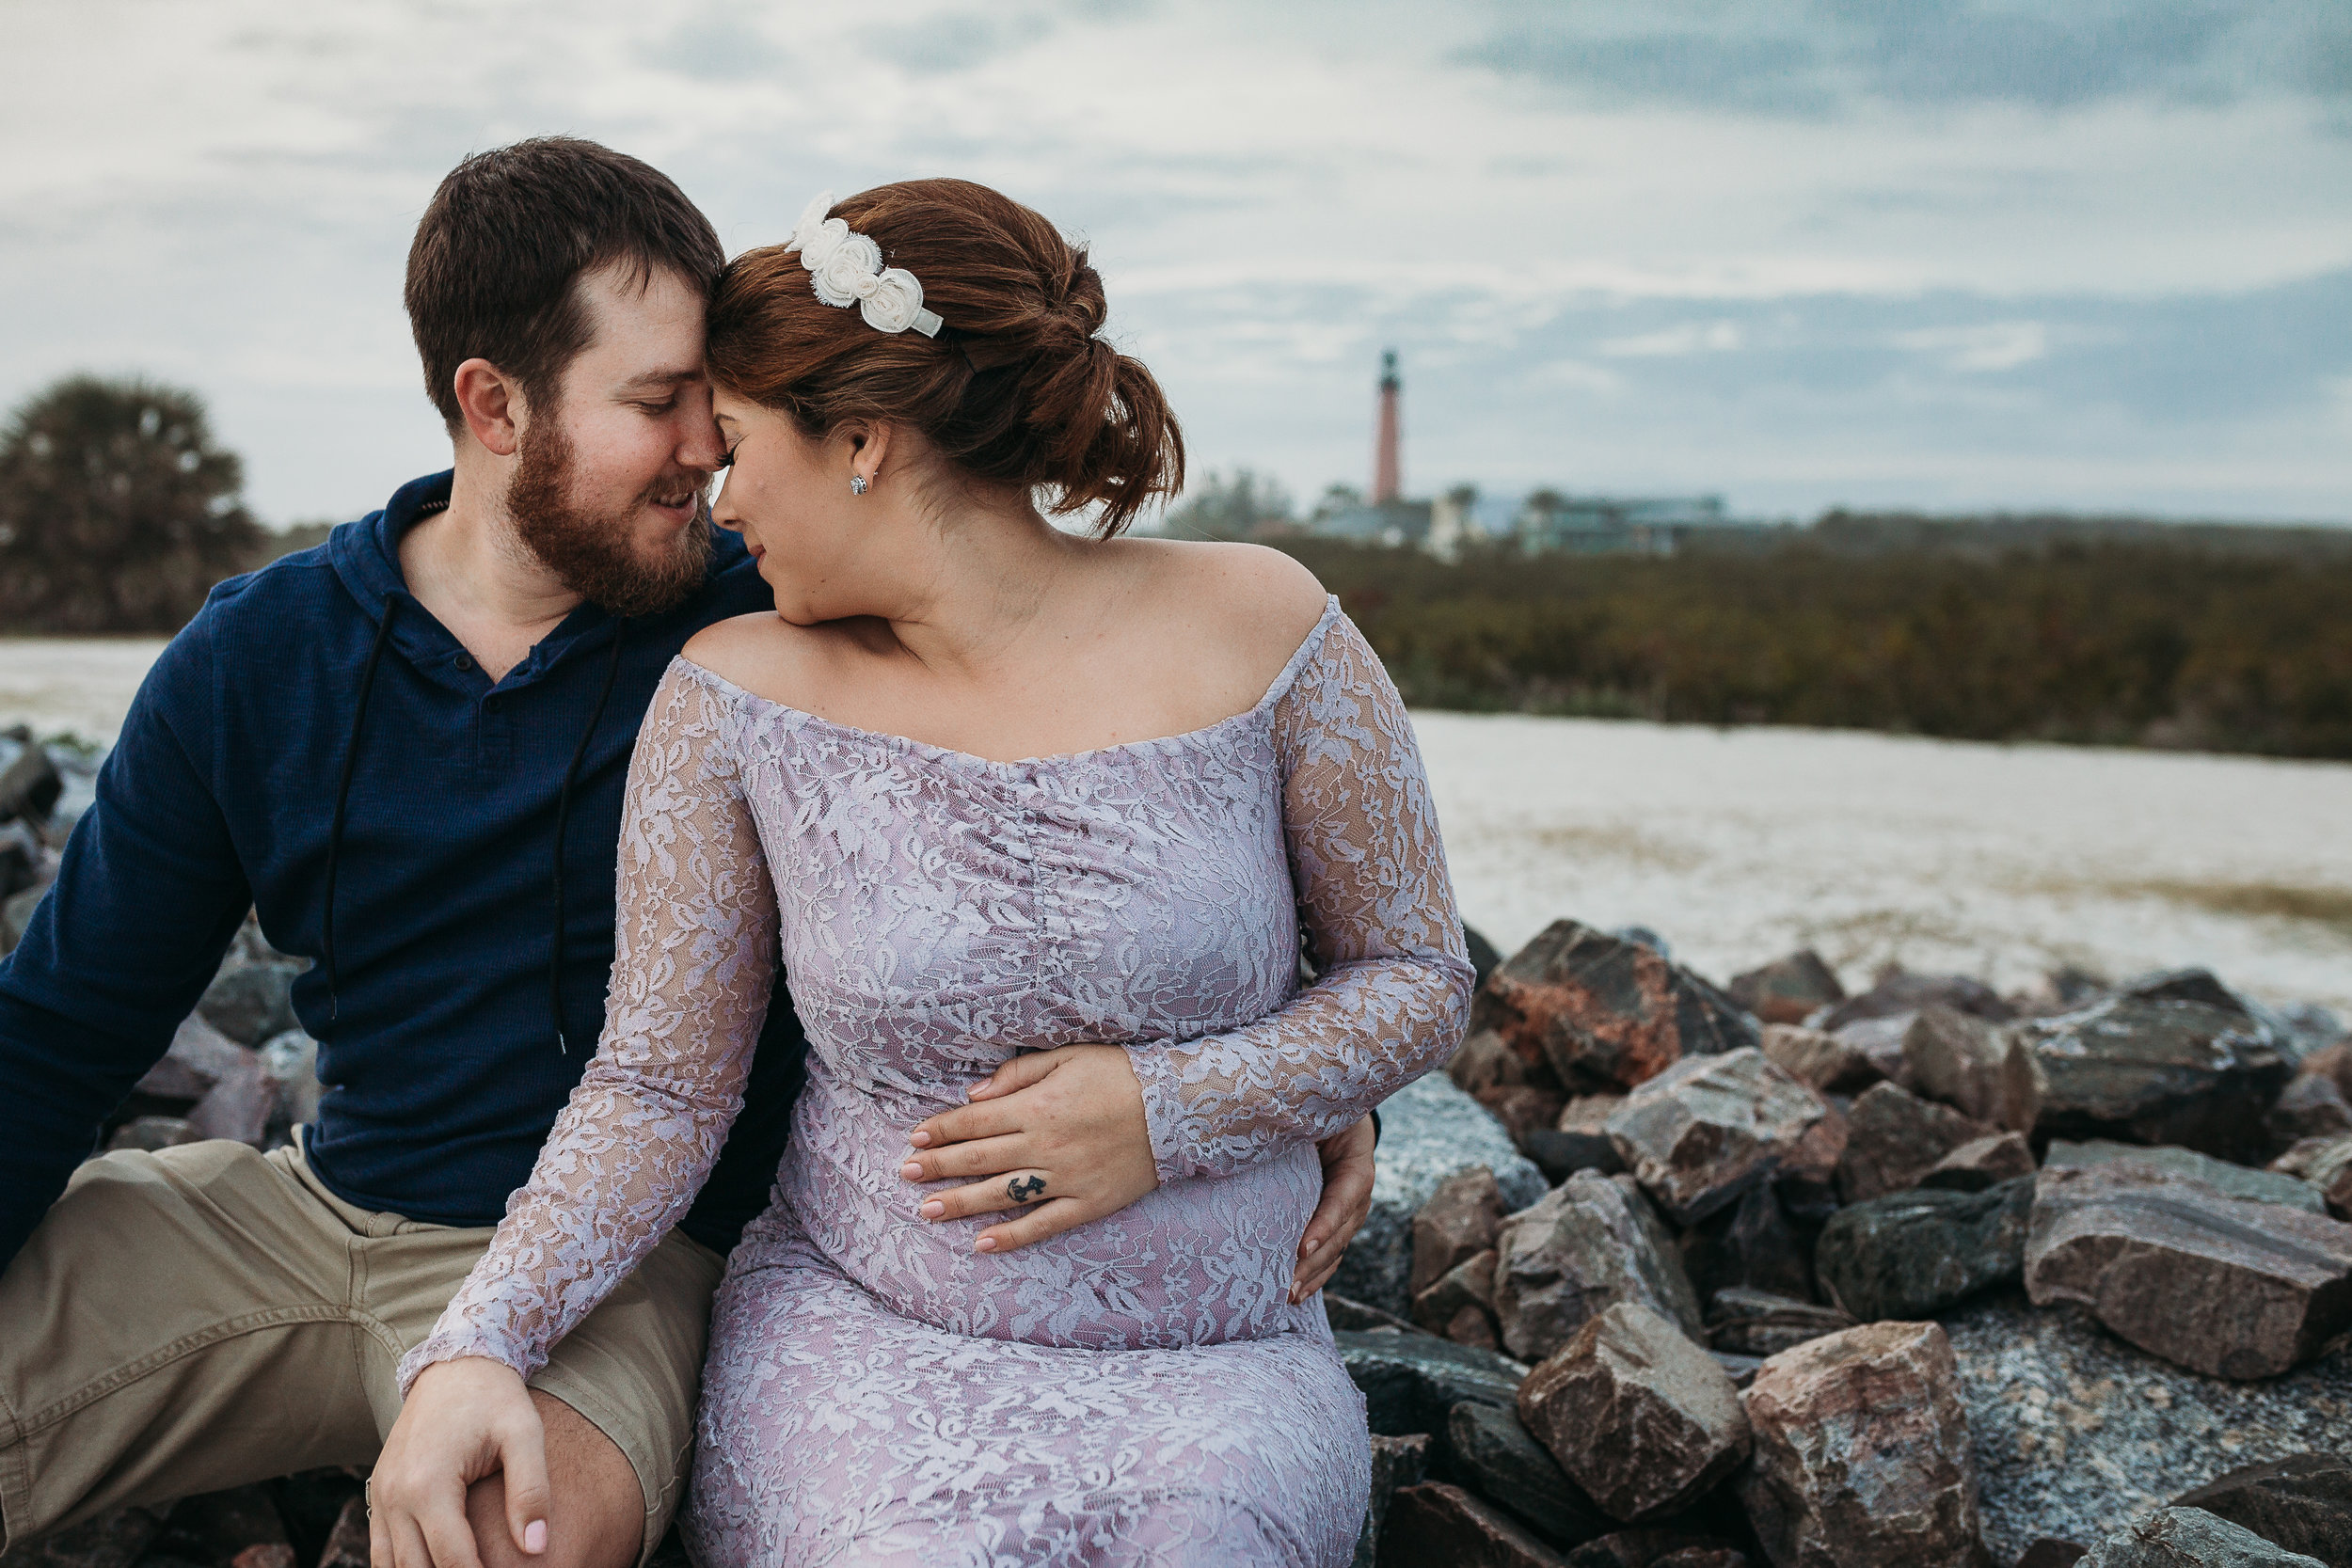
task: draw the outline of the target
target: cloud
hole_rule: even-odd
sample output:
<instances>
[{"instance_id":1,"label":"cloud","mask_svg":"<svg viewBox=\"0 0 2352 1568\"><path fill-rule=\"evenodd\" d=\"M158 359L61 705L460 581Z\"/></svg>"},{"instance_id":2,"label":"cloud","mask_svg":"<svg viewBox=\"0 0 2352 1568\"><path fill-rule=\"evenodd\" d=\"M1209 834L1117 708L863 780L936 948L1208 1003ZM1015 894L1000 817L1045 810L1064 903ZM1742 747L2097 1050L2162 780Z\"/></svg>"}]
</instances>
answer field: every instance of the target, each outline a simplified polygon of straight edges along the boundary
<instances>
[{"instance_id":1,"label":"cloud","mask_svg":"<svg viewBox=\"0 0 2352 1568\"><path fill-rule=\"evenodd\" d=\"M2006 321L1963 326L1925 328L1894 333L1890 340L1898 348L1940 356L1950 369L1965 372L2010 371L2042 358L2048 353L2050 333L2045 324L2038 321Z\"/></svg>"},{"instance_id":2,"label":"cloud","mask_svg":"<svg viewBox=\"0 0 2352 1568\"><path fill-rule=\"evenodd\" d=\"M1609 339L1599 345L1599 353L1614 356L1678 356L1703 353L1734 351L1742 346L1743 333L1739 325L1726 319L1704 323L1696 322L1682 323L1660 331Z\"/></svg>"}]
</instances>

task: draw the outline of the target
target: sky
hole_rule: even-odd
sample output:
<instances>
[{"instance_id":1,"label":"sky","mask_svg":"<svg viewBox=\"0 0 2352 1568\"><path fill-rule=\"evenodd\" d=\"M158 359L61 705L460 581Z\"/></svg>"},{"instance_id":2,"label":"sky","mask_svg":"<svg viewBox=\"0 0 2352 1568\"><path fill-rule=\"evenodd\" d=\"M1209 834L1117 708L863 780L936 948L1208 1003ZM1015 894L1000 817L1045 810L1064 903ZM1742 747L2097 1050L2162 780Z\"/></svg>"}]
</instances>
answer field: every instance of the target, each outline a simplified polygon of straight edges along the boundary
<instances>
[{"instance_id":1,"label":"sky","mask_svg":"<svg viewBox=\"0 0 2352 1568\"><path fill-rule=\"evenodd\" d=\"M1018 0L876 7L524 0L0 0L0 403L72 371L150 375L201 392L265 522L352 517L449 457L399 306L408 236L440 176L468 152L538 133L591 135L661 166L708 213L730 252L781 240L811 195L944 173L996 184L1088 242L1107 283L1114 338L1154 368L1183 419L1195 474L1249 467L1309 501L1329 483L1367 483L1379 352L1401 354L1407 492L1721 494L1736 515L1804 517L1834 504L1947 511L2035 508L2352 522L2352 7L2340 0L1778 0L1457 1Z\"/></svg>"}]
</instances>

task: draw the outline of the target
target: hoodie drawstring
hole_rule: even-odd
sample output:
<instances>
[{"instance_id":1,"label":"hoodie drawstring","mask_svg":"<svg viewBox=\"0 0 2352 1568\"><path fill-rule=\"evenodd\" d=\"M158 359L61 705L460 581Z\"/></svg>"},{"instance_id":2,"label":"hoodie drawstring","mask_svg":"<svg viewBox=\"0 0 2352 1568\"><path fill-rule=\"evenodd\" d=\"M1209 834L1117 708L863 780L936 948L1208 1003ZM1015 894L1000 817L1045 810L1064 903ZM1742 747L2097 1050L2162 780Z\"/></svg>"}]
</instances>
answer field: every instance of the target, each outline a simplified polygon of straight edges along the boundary
<instances>
[{"instance_id":1,"label":"hoodie drawstring","mask_svg":"<svg viewBox=\"0 0 2352 1568\"><path fill-rule=\"evenodd\" d=\"M334 939L335 894L340 855L345 826L347 803L364 720L376 671L392 629L399 599L387 595L382 619L363 673L342 768L334 807L326 862L323 950L330 998L330 1024L339 1019L339 979Z\"/></svg>"},{"instance_id":2,"label":"hoodie drawstring","mask_svg":"<svg viewBox=\"0 0 2352 1568\"><path fill-rule=\"evenodd\" d=\"M564 914L564 869L565 836L570 798L575 781L613 688L621 659L624 623L615 622L612 646L603 685L586 728L582 732L564 779L559 798L553 855L552 890L552 933L549 973L549 999L560 1053L568 1054L565 1019L562 990L565 940Z\"/></svg>"}]
</instances>

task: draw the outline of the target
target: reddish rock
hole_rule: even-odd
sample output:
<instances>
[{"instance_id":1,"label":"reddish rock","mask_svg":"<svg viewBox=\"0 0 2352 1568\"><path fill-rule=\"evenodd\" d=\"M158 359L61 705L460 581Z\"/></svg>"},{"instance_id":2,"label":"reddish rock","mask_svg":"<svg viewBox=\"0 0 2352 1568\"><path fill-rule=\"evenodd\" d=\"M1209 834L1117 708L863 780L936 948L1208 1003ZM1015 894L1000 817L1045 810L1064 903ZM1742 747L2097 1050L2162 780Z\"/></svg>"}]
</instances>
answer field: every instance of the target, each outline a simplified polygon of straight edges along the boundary
<instances>
[{"instance_id":1,"label":"reddish rock","mask_svg":"<svg viewBox=\"0 0 2352 1568\"><path fill-rule=\"evenodd\" d=\"M1608 1122L1608 1134L1636 1180L1679 1224L1690 1225L1734 1201L1748 1188L1773 1177L1813 1127L1830 1113L1821 1096L1772 1063L1759 1049L1748 1048L1715 1056L1688 1058L1632 1091Z\"/></svg>"},{"instance_id":2,"label":"reddish rock","mask_svg":"<svg viewBox=\"0 0 2352 1568\"><path fill-rule=\"evenodd\" d=\"M1825 1032L1791 1024L1769 1024L1762 1030L1761 1050L1782 1069L1815 1089L1828 1093L1853 1094L1883 1079L1883 1074L1856 1042Z\"/></svg>"},{"instance_id":3,"label":"reddish rock","mask_svg":"<svg viewBox=\"0 0 2352 1568\"><path fill-rule=\"evenodd\" d=\"M1757 1043L1755 1025L1736 1004L1707 982L1647 947L1564 920L1555 923L1494 972L1481 994L1477 1022L1495 1028L1523 1056L1537 1051L1570 1091L1633 1087L1689 1055L1711 1054Z\"/></svg>"},{"instance_id":4,"label":"reddish rock","mask_svg":"<svg viewBox=\"0 0 2352 1568\"><path fill-rule=\"evenodd\" d=\"M163 1515L146 1509L131 1508L102 1515L37 1541L18 1544L0 1559L6 1568L133 1568L164 1528Z\"/></svg>"},{"instance_id":5,"label":"reddish rock","mask_svg":"<svg viewBox=\"0 0 2352 1568\"><path fill-rule=\"evenodd\" d=\"M1664 1515L1691 1503L1737 1467L1749 1451L1748 1423L1737 1390L1723 1368L1668 1320L1642 1306L1620 1303L1587 1323L1575 1339L1532 1370L1518 1393L1519 1419L1585 1493L1608 1513L1628 1523Z\"/></svg>"},{"instance_id":6,"label":"reddish rock","mask_svg":"<svg viewBox=\"0 0 2352 1568\"><path fill-rule=\"evenodd\" d=\"M1530 1363L1541 1360L1569 1341L1592 1318L1619 1302L1640 1303L1678 1323L1693 1338L1704 1334L1699 1305L1671 1237L1630 1177L1607 1178L1589 1171L1578 1173L1530 1208L1506 1218L1498 1235L1493 1306L1502 1340L1509 1354Z\"/></svg>"},{"instance_id":7,"label":"reddish rock","mask_svg":"<svg viewBox=\"0 0 2352 1568\"><path fill-rule=\"evenodd\" d=\"M1715 1350L1740 1355L1767 1357L1807 1341L1856 1326L1856 1319L1839 1307L1819 1306L1807 1301L1739 1286L1717 1291L1710 1303L1708 1315L1709 1345Z\"/></svg>"},{"instance_id":8,"label":"reddish rock","mask_svg":"<svg viewBox=\"0 0 2352 1568\"><path fill-rule=\"evenodd\" d=\"M1526 1146L1530 1132L1551 1130L1566 1101L1557 1090L1533 1085L1499 1085L1475 1092L1474 1097L1502 1124L1516 1145Z\"/></svg>"},{"instance_id":9,"label":"reddish rock","mask_svg":"<svg viewBox=\"0 0 2352 1568\"><path fill-rule=\"evenodd\" d=\"M1509 1516L1458 1487L1434 1481L1398 1490L1391 1500L1380 1530L1377 1560L1381 1568L1565 1568L1563 1557Z\"/></svg>"},{"instance_id":10,"label":"reddish rock","mask_svg":"<svg viewBox=\"0 0 2352 1568\"><path fill-rule=\"evenodd\" d=\"M1605 1134L1609 1119L1625 1101L1624 1094L1606 1093L1579 1095L1565 1101L1555 1122L1556 1130L1565 1132Z\"/></svg>"},{"instance_id":11,"label":"reddish rock","mask_svg":"<svg viewBox=\"0 0 2352 1568\"><path fill-rule=\"evenodd\" d=\"M135 1150L152 1151L200 1141L203 1137L183 1118L166 1117L140 1117L119 1128L106 1144L107 1150Z\"/></svg>"},{"instance_id":12,"label":"reddish rock","mask_svg":"<svg viewBox=\"0 0 2352 1568\"><path fill-rule=\"evenodd\" d=\"M1842 1003L1814 1022L1815 1026L1836 1032L1851 1023L1916 1012L1932 1004L1941 1004L1999 1023L2014 1017L2013 1008L1991 988L1970 976L1919 974L1905 970L1899 964L1889 964L1880 971L1870 990Z\"/></svg>"},{"instance_id":13,"label":"reddish rock","mask_svg":"<svg viewBox=\"0 0 2352 1568\"><path fill-rule=\"evenodd\" d=\"M1712 1568L1744 1568L1745 1557L1707 1536L1673 1525L1619 1531L1591 1542L1568 1554L1567 1568L1685 1568L1698 1563ZM1715 1559L1706 1555L1732 1551L1729 1559Z\"/></svg>"},{"instance_id":14,"label":"reddish rock","mask_svg":"<svg viewBox=\"0 0 2352 1568\"><path fill-rule=\"evenodd\" d=\"M2352 1102L2352 1037L2312 1053L2303 1059L2300 1070L2303 1074L2320 1076L2331 1081L2347 1102Z\"/></svg>"},{"instance_id":15,"label":"reddish rock","mask_svg":"<svg viewBox=\"0 0 2352 1568\"><path fill-rule=\"evenodd\" d=\"M1903 1069L1903 1042L1917 1013L1915 1009L1880 1018L1860 1020L1833 1030L1833 1037L1860 1053L1885 1082L1899 1082Z\"/></svg>"},{"instance_id":16,"label":"reddish rock","mask_svg":"<svg viewBox=\"0 0 2352 1568\"><path fill-rule=\"evenodd\" d=\"M1466 1308L1482 1315L1491 1308L1496 1251L1491 1246L1453 1268L1414 1297L1411 1307L1412 1321L1422 1328L1450 1338L1457 1338L1450 1331ZM1485 1343L1494 1344L1490 1328Z\"/></svg>"},{"instance_id":17,"label":"reddish rock","mask_svg":"<svg viewBox=\"0 0 2352 1568\"><path fill-rule=\"evenodd\" d=\"M2030 1147L2022 1133L2007 1132L1978 1138L1950 1151L1935 1164L1917 1183L1920 1188L1978 1192L2016 1178L2032 1174L2037 1169Z\"/></svg>"},{"instance_id":18,"label":"reddish rock","mask_svg":"<svg viewBox=\"0 0 2352 1568\"><path fill-rule=\"evenodd\" d=\"M1977 1568L1983 1559L1970 1446L1952 1351L1940 1325L1880 1322L1817 1339L1768 1359L1742 1398L1754 1432L1755 1460L1736 1484L1771 1560L1784 1568L1831 1568L1851 1563L1915 1568Z\"/></svg>"},{"instance_id":19,"label":"reddish rock","mask_svg":"<svg viewBox=\"0 0 2352 1568\"><path fill-rule=\"evenodd\" d=\"M1523 1057L1494 1029L1480 1029L1470 1034L1448 1064L1446 1071L1459 1088L1474 1096L1485 1090L1496 1087L1534 1084L1557 1088L1549 1069L1540 1056Z\"/></svg>"},{"instance_id":20,"label":"reddish rock","mask_svg":"<svg viewBox=\"0 0 2352 1568\"><path fill-rule=\"evenodd\" d=\"M278 1084L267 1076L258 1053L239 1048L239 1057L186 1116L187 1124L202 1138L226 1138L260 1147L279 1097Z\"/></svg>"},{"instance_id":21,"label":"reddish rock","mask_svg":"<svg viewBox=\"0 0 2352 1568\"><path fill-rule=\"evenodd\" d=\"M2087 1307L2110 1331L2149 1352L2208 1375L2243 1380L2273 1376L2318 1354L2331 1338L2352 1326L2352 1226L2280 1205L2245 1201L2144 1163L2120 1161L2088 1167L2047 1167L2038 1176L2024 1271L2028 1293L2037 1305L2067 1300Z\"/></svg>"},{"instance_id":22,"label":"reddish rock","mask_svg":"<svg viewBox=\"0 0 2352 1568\"><path fill-rule=\"evenodd\" d=\"M1982 1018L1937 1003L1921 1009L1905 1032L1902 1044L1902 1085L1923 1097L1950 1105L1979 1122L2023 1133L2034 1130L2043 1091L2043 1074L2034 1052L2022 1041Z\"/></svg>"},{"instance_id":23,"label":"reddish rock","mask_svg":"<svg viewBox=\"0 0 2352 1568\"><path fill-rule=\"evenodd\" d=\"M1800 1024L1815 1012L1845 1001L1845 991L1836 974L1814 950L1806 949L1735 976L1725 989L1730 998L1767 1024Z\"/></svg>"},{"instance_id":24,"label":"reddish rock","mask_svg":"<svg viewBox=\"0 0 2352 1568\"><path fill-rule=\"evenodd\" d=\"M1503 1213L1502 1196L1492 1170L1478 1164L1446 1179L1416 1212L1411 1223L1412 1262L1408 1290L1416 1297L1444 1275L1476 1255L1493 1249Z\"/></svg>"},{"instance_id":25,"label":"reddish rock","mask_svg":"<svg viewBox=\"0 0 2352 1568\"><path fill-rule=\"evenodd\" d=\"M353 1497L345 1503L326 1542L318 1568L370 1568L369 1528L365 1504L363 1497ZM1395 1440L1375 1437L1375 1450L1381 1442Z\"/></svg>"},{"instance_id":26,"label":"reddish rock","mask_svg":"<svg viewBox=\"0 0 2352 1568\"><path fill-rule=\"evenodd\" d=\"M1849 1204L1912 1188L1948 1153L1997 1132L1950 1108L1922 1099L1892 1083L1877 1085L1856 1099L1848 1116L1848 1142L1837 1174L1838 1187Z\"/></svg>"},{"instance_id":27,"label":"reddish rock","mask_svg":"<svg viewBox=\"0 0 2352 1568\"><path fill-rule=\"evenodd\" d=\"M2293 1176L2318 1189L2329 1212L2339 1220L2352 1221L2352 1133L2328 1138L2316 1138L2299 1141L2269 1167L2272 1171Z\"/></svg>"}]
</instances>

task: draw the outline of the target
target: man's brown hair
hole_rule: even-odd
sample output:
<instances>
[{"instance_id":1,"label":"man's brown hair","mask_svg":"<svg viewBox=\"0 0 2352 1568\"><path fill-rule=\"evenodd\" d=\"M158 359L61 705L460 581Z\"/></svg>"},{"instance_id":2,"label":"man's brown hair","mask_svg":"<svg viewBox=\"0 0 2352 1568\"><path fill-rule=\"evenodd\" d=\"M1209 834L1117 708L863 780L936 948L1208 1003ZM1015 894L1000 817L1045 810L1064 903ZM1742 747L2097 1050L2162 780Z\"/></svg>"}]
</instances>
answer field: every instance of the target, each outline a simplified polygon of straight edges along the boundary
<instances>
[{"instance_id":1,"label":"man's brown hair","mask_svg":"<svg viewBox=\"0 0 2352 1568\"><path fill-rule=\"evenodd\" d=\"M469 358L483 357L516 381L531 404L548 406L568 363L588 344L592 325L575 286L583 273L619 263L641 288L659 267L675 272L699 293L707 293L725 260L714 229L671 180L642 161L584 139L543 136L471 155L445 177L419 225L407 261L405 298L429 395L453 432L463 418L453 385L456 368Z\"/></svg>"}]
</instances>

